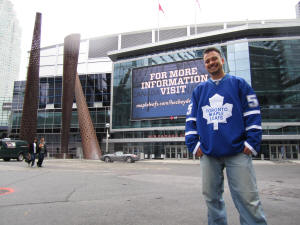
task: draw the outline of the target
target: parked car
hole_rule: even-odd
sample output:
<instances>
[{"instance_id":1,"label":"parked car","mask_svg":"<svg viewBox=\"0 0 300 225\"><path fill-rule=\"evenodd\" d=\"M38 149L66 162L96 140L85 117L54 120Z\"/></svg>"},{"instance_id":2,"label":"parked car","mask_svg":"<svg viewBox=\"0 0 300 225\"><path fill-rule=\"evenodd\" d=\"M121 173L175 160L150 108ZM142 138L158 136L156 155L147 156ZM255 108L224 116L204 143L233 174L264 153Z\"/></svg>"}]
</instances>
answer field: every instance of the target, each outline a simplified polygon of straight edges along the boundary
<instances>
[{"instance_id":1,"label":"parked car","mask_svg":"<svg viewBox=\"0 0 300 225\"><path fill-rule=\"evenodd\" d=\"M8 161L11 159L16 159L19 161L23 161L26 155L27 157L29 150L29 146L26 140L12 140L8 138L4 138L6 139L0 139L0 159L3 159L4 161Z\"/></svg>"},{"instance_id":2,"label":"parked car","mask_svg":"<svg viewBox=\"0 0 300 225\"><path fill-rule=\"evenodd\" d=\"M139 157L137 155L133 154L124 154L123 152L119 151L112 154L106 154L101 157L101 160L105 162L123 161L130 163L134 163L135 161L139 160Z\"/></svg>"}]
</instances>

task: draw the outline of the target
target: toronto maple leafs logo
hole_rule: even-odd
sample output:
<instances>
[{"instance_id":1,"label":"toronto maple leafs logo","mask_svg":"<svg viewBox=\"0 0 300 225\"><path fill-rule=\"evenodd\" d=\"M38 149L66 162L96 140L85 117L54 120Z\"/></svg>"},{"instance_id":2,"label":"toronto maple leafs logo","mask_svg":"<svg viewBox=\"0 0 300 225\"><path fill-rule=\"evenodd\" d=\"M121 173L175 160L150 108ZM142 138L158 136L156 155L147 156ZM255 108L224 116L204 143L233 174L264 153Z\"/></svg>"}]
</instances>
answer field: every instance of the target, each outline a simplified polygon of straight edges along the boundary
<instances>
[{"instance_id":1,"label":"toronto maple leafs logo","mask_svg":"<svg viewBox=\"0 0 300 225\"><path fill-rule=\"evenodd\" d=\"M213 97L209 98L210 106L206 105L207 106L202 107L203 114L203 118L207 120L207 124L213 124L213 129L218 131L218 127L219 123L227 123L227 118L231 117L232 115L232 109L233 105L228 103L227 103L223 105L224 99L224 97L219 95L220 94L215 94Z\"/></svg>"}]
</instances>

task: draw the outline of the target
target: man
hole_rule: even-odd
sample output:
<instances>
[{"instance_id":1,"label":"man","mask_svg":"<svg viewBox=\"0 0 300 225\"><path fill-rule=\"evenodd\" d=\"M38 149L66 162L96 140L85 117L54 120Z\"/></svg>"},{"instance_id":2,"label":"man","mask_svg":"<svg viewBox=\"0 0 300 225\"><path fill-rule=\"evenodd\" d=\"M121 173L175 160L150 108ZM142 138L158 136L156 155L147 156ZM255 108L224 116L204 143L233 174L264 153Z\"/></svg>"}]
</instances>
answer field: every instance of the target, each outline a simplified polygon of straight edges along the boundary
<instances>
[{"instance_id":1,"label":"man","mask_svg":"<svg viewBox=\"0 0 300 225\"><path fill-rule=\"evenodd\" d=\"M34 140L30 145L29 147L30 159L28 162L28 167L30 164L31 161L31 167L34 167L35 161L36 156L38 148L38 143L37 145L38 139L36 138L34 138Z\"/></svg>"},{"instance_id":2,"label":"man","mask_svg":"<svg viewBox=\"0 0 300 225\"><path fill-rule=\"evenodd\" d=\"M224 191L224 176L223 171L225 167L232 199L240 215L240 223L243 225L267 224L258 194L254 169L252 163L252 159L251 155L255 155L259 152L262 133L260 107L253 89L241 78L224 73L223 67L224 61L218 48L209 48L204 51L204 61L205 67L212 77L207 81L198 85L193 92L191 103L188 108L186 120L186 143L189 151L199 157L202 171L203 187L203 193L208 209L208 225L215 225L220 224L227 225L227 219L224 201L222 196Z\"/></svg>"},{"instance_id":3,"label":"man","mask_svg":"<svg viewBox=\"0 0 300 225\"><path fill-rule=\"evenodd\" d=\"M43 136L40 140L38 151L39 156L38 159L37 165L38 167L42 167L43 162L45 155L46 153L47 155L47 148L44 137Z\"/></svg>"}]
</instances>

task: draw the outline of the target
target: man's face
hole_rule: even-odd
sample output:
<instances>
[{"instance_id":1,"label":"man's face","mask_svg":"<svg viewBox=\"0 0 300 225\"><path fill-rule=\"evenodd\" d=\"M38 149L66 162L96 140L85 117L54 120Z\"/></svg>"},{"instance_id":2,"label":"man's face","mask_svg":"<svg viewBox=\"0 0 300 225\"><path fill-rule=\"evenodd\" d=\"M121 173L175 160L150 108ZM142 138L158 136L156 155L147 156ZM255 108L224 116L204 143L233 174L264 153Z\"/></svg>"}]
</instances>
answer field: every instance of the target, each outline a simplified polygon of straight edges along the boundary
<instances>
[{"instance_id":1,"label":"man's face","mask_svg":"<svg viewBox=\"0 0 300 225\"><path fill-rule=\"evenodd\" d=\"M223 68L224 60L218 53L219 52L211 51L205 54L204 55L204 59L205 67L207 70L212 76L221 74L223 72Z\"/></svg>"}]
</instances>

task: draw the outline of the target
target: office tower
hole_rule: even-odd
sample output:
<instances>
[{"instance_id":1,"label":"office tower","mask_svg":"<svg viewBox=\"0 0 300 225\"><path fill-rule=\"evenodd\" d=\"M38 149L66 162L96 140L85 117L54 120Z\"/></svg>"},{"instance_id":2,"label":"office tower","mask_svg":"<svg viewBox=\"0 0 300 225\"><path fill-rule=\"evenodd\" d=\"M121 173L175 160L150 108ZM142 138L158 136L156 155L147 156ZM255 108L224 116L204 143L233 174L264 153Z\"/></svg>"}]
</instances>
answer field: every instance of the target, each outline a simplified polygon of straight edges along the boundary
<instances>
[{"instance_id":1,"label":"office tower","mask_svg":"<svg viewBox=\"0 0 300 225\"><path fill-rule=\"evenodd\" d=\"M296 14L296 18L299 19L300 17L300 2L298 2L295 6Z\"/></svg>"},{"instance_id":2,"label":"office tower","mask_svg":"<svg viewBox=\"0 0 300 225\"><path fill-rule=\"evenodd\" d=\"M19 73L20 62L21 50L21 30L17 19L16 14L13 8L13 4L8 0L0 0L0 81L0 98L12 98L14 81L18 79ZM8 115L0 118L0 122L2 125L8 123L7 119ZM2 114L2 108L0 108L0 114ZM7 114L7 111L4 113Z\"/></svg>"}]
</instances>

